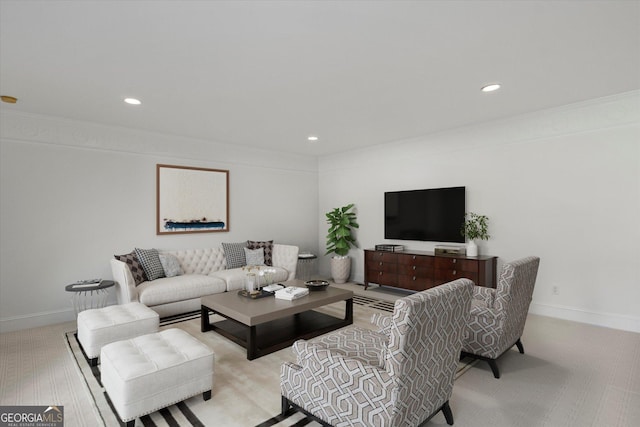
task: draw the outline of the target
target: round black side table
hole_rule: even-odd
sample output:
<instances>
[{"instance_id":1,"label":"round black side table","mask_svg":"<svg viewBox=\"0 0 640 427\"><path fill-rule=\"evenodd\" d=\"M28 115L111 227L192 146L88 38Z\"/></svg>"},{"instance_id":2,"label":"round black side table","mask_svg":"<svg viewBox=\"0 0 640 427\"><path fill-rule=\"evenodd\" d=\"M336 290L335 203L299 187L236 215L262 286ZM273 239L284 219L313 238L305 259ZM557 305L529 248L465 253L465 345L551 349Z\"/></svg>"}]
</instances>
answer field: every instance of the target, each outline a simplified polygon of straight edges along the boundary
<instances>
[{"instance_id":1,"label":"round black side table","mask_svg":"<svg viewBox=\"0 0 640 427\"><path fill-rule=\"evenodd\" d=\"M111 280L103 280L98 283L84 284L86 283L74 283L65 286L65 291L73 293L71 298L73 307L77 315L80 312L88 309L101 308L105 306L109 292L109 288L114 286L115 282Z\"/></svg>"},{"instance_id":2,"label":"round black side table","mask_svg":"<svg viewBox=\"0 0 640 427\"><path fill-rule=\"evenodd\" d=\"M317 266L317 256L313 254L307 253L303 253L298 256L297 272L296 277L304 281L310 280L312 275L315 274Z\"/></svg>"}]
</instances>

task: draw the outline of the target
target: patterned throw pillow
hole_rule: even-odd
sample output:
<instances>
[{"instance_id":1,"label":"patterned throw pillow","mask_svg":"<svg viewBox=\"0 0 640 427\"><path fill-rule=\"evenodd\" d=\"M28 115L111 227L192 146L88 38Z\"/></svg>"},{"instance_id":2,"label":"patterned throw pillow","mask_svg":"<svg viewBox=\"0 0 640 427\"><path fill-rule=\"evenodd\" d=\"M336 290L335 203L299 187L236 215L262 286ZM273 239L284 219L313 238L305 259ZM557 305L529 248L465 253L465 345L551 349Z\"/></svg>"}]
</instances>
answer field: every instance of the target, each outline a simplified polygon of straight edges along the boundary
<instances>
[{"instance_id":1,"label":"patterned throw pillow","mask_svg":"<svg viewBox=\"0 0 640 427\"><path fill-rule=\"evenodd\" d=\"M246 264L252 266L261 266L265 265L264 260L264 248L254 249L244 248L245 255L246 259Z\"/></svg>"},{"instance_id":2,"label":"patterned throw pillow","mask_svg":"<svg viewBox=\"0 0 640 427\"><path fill-rule=\"evenodd\" d=\"M127 265L131 272L136 286L143 282L148 280L144 270L139 262L135 252L130 252L132 253L121 255L113 255L116 259L127 264Z\"/></svg>"},{"instance_id":3,"label":"patterned throw pillow","mask_svg":"<svg viewBox=\"0 0 640 427\"><path fill-rule=\"evenodd\" d=\"M173 277L178 276L183 274L183 272L178 259L175 255L169 254L164 254L160 253L159 257L166 277Z\"/></svg>"},{"instance_id":4,"label":"patterned throw pillow","mask_svg":"<svg viewBox=\"0 0 640 427\"><path fill-rule=\"evenodd\" d=\"M227 269L238 268L242 267L247 265L246 260L244 249L246 245L245 241L240 243L222 243L223 249L225 253Z\"/></svg>"},{"instance_id":5,"label":"patterned throw pillow","mask_svg":"<svg viewBox=\"0 0 640 427\"><path fill-rule=\"evenodd\" d=\"M154 249L143 249L135 248L135 252L138 259L143 268L146 275L149 280L155 280L159 278L165 277L165 273L159 258L158 250Z\"/></svg>"},{"instance_id":6,"label":"patterned throw pillow","mask_svg":"<svg viewBox=\"0 0 640 427\"><path fill-rule=\"evenodd\" d=\"M273 253L273 240L267 241L252 241L248 240L247 243L247 247L251 249L255 249L262 248L264 249L264 259L265 265L269 266L273 265L272 261Z\"/></svg>"}]
</instances>

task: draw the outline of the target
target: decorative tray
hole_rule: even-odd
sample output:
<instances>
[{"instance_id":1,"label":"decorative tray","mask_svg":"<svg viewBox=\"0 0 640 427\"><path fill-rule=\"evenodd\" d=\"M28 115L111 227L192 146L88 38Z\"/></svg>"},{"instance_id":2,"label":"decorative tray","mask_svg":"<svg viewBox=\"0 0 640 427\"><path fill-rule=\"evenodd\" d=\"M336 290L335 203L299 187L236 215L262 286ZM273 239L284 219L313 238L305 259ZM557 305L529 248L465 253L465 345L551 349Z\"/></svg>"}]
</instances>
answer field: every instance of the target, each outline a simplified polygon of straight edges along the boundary
<instances>
[{"instance_id":1,"label":"decorative tray","mask_svg":"<svg viewBox=\"0 0 640 427\"><path fill-rule=\"evenodd\" d=\"M276 293L263 290L255 291L251 293L245 290L238 290L238 295L248 298L255 299L263 298L273 296Z\"/></svg>"}]
</instances>

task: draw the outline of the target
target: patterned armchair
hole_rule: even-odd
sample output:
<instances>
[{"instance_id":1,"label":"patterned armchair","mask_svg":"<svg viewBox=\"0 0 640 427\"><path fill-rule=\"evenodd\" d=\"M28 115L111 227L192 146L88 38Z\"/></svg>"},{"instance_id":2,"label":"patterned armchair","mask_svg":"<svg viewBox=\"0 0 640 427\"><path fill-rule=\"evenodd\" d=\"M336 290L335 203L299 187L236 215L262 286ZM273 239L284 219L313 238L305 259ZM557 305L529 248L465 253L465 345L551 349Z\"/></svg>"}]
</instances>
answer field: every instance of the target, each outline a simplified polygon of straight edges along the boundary
<instances>
[{"instance_id":1,"label":"patterned armchair","mask_svg":"<svg viewBox=\"0 0 640 427\"><path fill-rule=\"evenodd\" d=\"M294 343L293 350L297 357L297 363L282 364L281 375L282 415L294 409L310 415L325 426L379 426L416 426L429 419L439 411L443 411L448 424L453 425L453 417L448 402L451 395L471 299L473 282L464 278L396 300L393 316L374 316L373 321L380 328L378 332L358 327L349 327L308 341L300 340Z\"/></svg>"},{"instance_id":2,"label":"patterned armchair","mask_svg":"<svg viewBox=\"0 0 640 427\"><path fill-rule=\"evenodd\" d=\"M491 368L495 378L500 378L500 373L495 360L516 344L521 354L525 352L521 340L535 283L540 260L538 257L527 257L504 265L496 289L480 287L475 287L471 308L471 313L462 352L460 357L468 356L487 361Z\"/></svg>"}]
</instances>

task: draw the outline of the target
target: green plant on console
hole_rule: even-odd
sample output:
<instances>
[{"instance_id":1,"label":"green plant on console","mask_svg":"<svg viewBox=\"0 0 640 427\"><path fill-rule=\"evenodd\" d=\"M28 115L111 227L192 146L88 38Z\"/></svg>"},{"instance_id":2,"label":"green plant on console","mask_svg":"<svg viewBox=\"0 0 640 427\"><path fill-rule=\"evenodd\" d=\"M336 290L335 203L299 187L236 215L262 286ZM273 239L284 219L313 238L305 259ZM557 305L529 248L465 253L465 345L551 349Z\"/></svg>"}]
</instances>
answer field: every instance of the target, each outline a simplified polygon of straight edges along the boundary
<instances>
[{"instance_id":1,"label":"green plant on console","mask_svg":"<svg viewBox=\"0 0 640 427\"><path fill-rule=\"evenodd\" d=\"M465 213L465 220L461 228L461 235L466 238L470 240L480 239L483 240L487 240L491 237L488 233L488 217L484 215L479 215L471 212L469 213Z\"/></svg>"},{"instance_id":2,"label":"green plant on console","mask_svg":"<svg viewBox=\"0 0 640 427\"><path fill-rule=\"evenodd\" d=\"M333 253L339 256L346 256L351 247L357 247L357 243L352 233L353 229L359 227L355 213L350 211L354 206L354 204L349 204L341 208L335 208L330 212L326 213L327 221L330 225L327 236L327 250L325 255Z\"/></svg>"}]
</instances>

